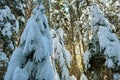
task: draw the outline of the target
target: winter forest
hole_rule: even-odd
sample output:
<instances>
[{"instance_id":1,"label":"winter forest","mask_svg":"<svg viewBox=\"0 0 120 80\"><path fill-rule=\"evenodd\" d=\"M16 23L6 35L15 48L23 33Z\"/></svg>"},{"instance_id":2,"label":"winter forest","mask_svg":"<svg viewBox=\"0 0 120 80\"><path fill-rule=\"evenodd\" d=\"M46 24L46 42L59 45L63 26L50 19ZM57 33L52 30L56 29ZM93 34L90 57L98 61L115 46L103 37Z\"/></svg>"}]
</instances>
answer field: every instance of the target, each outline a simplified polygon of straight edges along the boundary
<instances>
[{"instance_id":1,"label":"winter forest","mask_svg":"<svg viewBox=\"0 0 120 80\"><path fill-rule=\"evenodd\" d=\"M0 0L0 80L120 80L120 0Z\"/></svg>"}]
</instances>

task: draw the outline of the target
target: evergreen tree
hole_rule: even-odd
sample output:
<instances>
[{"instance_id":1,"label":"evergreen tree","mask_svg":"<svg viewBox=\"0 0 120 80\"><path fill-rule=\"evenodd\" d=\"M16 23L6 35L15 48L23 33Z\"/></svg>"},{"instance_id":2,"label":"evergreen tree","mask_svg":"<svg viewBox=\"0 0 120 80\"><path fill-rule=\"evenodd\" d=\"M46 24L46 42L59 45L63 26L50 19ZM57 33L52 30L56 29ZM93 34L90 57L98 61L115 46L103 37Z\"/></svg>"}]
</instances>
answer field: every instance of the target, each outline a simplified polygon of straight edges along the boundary
<instances>
[{"instance_id":1,"label":"evergreen tree","mask_svg":"<svg viewBox=\"0 0 120 80\"><path fill-rule=\"evenodd\" d=\"M86 68L90 68L92 70L90 71L95 71L93 72L91 72L96 74L96 69L101 70L98 68L103 68L101 67L105 66L109 69L111 70L112 68L116 73L116 71L118 72L119 71L120 61L120 45L119 41L116 36L114 32L113 34L113 30L115 30L115 27L111 24L109 22L104 16L103 12L100 9L98 5L95 4L93 5L88 8L89 14L89 18L91 26L92 32L92 38L88 45L88 50L85 52L84 57L85 64ZM96 79L94 74L94 79L97 80L97 76L98 77L97 75ZM109 75L111 76L113 75ZM113 77L109 77L111 78Z\"/></svg>"},{"instance_id":2,"label":"evergreen tree","mask_svg":"<svg viewBox=\"0 0 120 80\"><path fill-rule=\"evenodd\" d=\"M0 2L0 46L4 46L2 47L0 47L2 49L0 50L7 54L12 52L14 49L16 45L16 39L15 34L17 34L19 30L19 23L17 19L16 19L14 14L12 14L11 10L8 5L7 7L4 3L6 2L2 0Z\"/></svg>"},{"instance_id":3,"label":"evergreen tree","mask_svg":"<svg viewBox=\"0 0 120 80\"><path fill-rule=\"evenodd\" d=\"M9 58L11 54L14 50L18 43L17 44L18 40L19 30L21 30L21 26L22 28L25 23L24 15L20 15L21 13L24 14L23 4L22 3L21 4L22 0L19 0L19 4L17 1L17 0L12 1L4 0L0 0L0 51L1 53L5 53L8 58ZM1 71L0 75L1 73L0 77L1 75L3 78L4 72L6 69L7 65L6 64L3 69L3 66L1 68L0 73ZM5 64L3 63L1 64L0 65L3 65Z\"/></svg>"},{"instance_id":4,"label":"evergreen tree","mask_svg":"<svg viewBox=\"0 0 120 80\"><path fill-rule=\"evenodd\" d=\"M1 37L0 38L0 46L3 45L3 47L0 47L1 48L3 52L7 54L7 56L10 56L13 51L19 42L18 39L19 41L19 37L17 36L20 36L22 31L23 31L23 26L24 28L26 20L25 17L25 11L23 5L25 5L25 2L22 0L14 0L10 1L6 0L1 0L0 3L0 22L1 26L0 24L1 29L0 30L2 33L0 33Z\"/></svg>"},{"instance_id":5,"label":"evergreen tree","mask_svg":"<svg viewBox=\"0 0 120 80\"><path fill-rule=\"evenodd\" d=\"M35 80L54 80L54 73L51 62L51 57L50 57L52 53L52 40L49 31L49 27L45 13L45 11L44 6L40 3L33 11L33 13L29 20L28 21L25 28L24 32L22 34L20 42L20 47L17 48L13 53L10 59L9 65L5 76L5 80L26 80L30 79ZM12 72L14 73L11 73Z\"/></svg>"},{"instance_id":6,"label":"evergreen tree","mask_svg":"<svg viewBox=\"0 0 120 80\"><path fill-rule=\"evenodd\" d=\"M53 46L54 50L53 55L52 54L54 68L56 72L56 79L54 80L75 80L77 79L73 76L71 77L69 73L69 70L71 61L71 57L69 51L65 48L64 41L64 37L63 39L64 33L64 32L62 28L60 28L56 29L57 30L53 29L51 30L51 34L53 39L54 47Z\"/></svg>"}]
</instances>

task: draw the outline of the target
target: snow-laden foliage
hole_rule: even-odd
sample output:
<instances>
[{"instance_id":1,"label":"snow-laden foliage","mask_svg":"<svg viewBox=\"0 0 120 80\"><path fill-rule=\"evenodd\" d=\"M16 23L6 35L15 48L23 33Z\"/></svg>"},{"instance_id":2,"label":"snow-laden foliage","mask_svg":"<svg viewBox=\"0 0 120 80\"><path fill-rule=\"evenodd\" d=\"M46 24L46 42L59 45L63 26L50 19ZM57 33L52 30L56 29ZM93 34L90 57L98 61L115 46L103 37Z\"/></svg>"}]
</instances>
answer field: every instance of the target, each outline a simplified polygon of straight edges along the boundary
<instances>
[{"instance_id":1,"label":"snow-laden foliage","mask_svg":"<svg viewBox=\"0 0 120 80\"><path fill-rule=\"evenodd\" d=\"M69 75L69 71L68 68L70 68L71 58L69 51L65 48L63 40L64 33L63 29L59 28L55 30L56 29L53 29L51 30L51 34L53 39L54 49L53 55L52 56L54 63L53 63L56 68L59 67L59 68L56 72L56 77L58 73L58 76L59 74L60 80L74 80L76 79L71 79L73 78ZM59 71L60 69L60 73Z\"/></svg>"},{"instance_id":2,"label":"snow-laden foliage","mask_svg":"<svg viewBox=\"0 0 120 80\"><path fill-rule=\"evenodd\" d=\"M111 23L115 25L116 28L117 29L113 31L116 32L119 39L120 39L119 34L120 36L120 27L119 29L120 23L119 24L120 20L120 7L119 9L120 5L120 1L118 0L100 0L97 2L104 13L104 15L108 18Z\"/></svg>"},{"instance_id":3,"label":"snow-laden foliage","mask_svg":"<svg viewBox=\"0 0 120 80\"><path fill-rule=\"evenodd\" d=\"M18 67L19 68L20 67L21 69L24 65L26 61L25 57L22 53L23 50L21 48L17 48L13 53L10 59L10 61L8 65L7 71L5 75L5 79L3 80L13 80L13 76L16 68ZM11 74L11 72L12 72L12 73Z\"/></svg>"},{"instance_id":4,"label":"snow-laden foliage","mask_svg":"<svg viewBox=\"0 0 120 80\"><path fill-rule=\"evenodd\" d=\"M53 51L51 50L53 49L52 45L52 41L49 30L49 27L45 13L44 5L40 4L33 10L33 13L29 20L28 21L26 25L25 29L22 34L20 42L20 47L16 49L13 53L11 57L7 71L5 76L5 80L17 80L15 79L19 78L19 80L26 80L30 79L35 80L54 80L54 72L52 66L51 57L50 57Z\"/></svg>"},{"instance_id":5,"label":"snow-laden foliage","mask_svg":"<svg viewBox=\"0 0 120 80\"><path fill-rule=\"evenodd\" d=\"M26 56L30 55L30 52L35 51L33 59L35 60L35 62L41 61L42 59L46 57L51 55L52 51L52 40L50 36L48 23L47 20L47 19L44 13L44 8L41 4L40 6L34 9L33 11L34 11L32 16L31 17L28 21L25 29L21 37L21 41L20 44L25 45L23 49L23 54L27 55ZM43 54L38 54L41 53Z\"/></svg>"},{"instance_id":6,"label":"snow-laden foliage","mask_svg":"<svg viewBox=\"0 0 120 80\"><path fill-rule=\"evenodd\" d=\"M26 71L25 71L19 67L15 68L15 69L13 77L13 80L27 80L28 79L28 75Z\"/></svg>"},{"instance_id":7,"label":"snow-laden foliage","mask_svg":"<svg viewBox=\"0 0 120 80\"><path fill-rule=\"evenodd\" d=\"M21 34L21 30L22 32L24 25L25 27L25 7L27 4L25 5L24 3L26 2L23 0L11 0L13 1L0 0L0 37L1 35L0 40L0 45L3 45L2 50L3 48L3 52L4 52L8 55L6 56L10 56L13 51L19 42L18 39L19 41L19 37Z\"/></svg>"},{"instance_id":8,"label":"snow-laden foliage","mask_svg":"<svg viewBox=\"0 0 120 80\"><path fill-rule=\"evenodd\" d=\"M120 74L118 73L117 73L113 74L113 76L114 80L120 80Z\"/></svg>"},{"instance_id":9,"label":"snow-laden foliage","mask_svg":"<svg viewBox=\"0 0 120 80\"><path fill-rule=\"evenodd\" d=\"M111 58L108 58L105 63L105 65L109 68L114 68L115 65L114 64Z\"/></svg>"},{"instance_id":10,"label":"snow-laden foliage","mask_svg":"<svg viewBox=\"0 0 120 80\"><path fill-rule=\"evenodd\" d=\"M50 60L50 57L48 57L44 60L43 61L43 62L38 64L37 69L38 70L36 74L36 79L40 80L44 79L45 80L54 80L54 76L52 67L51 63L52 64Z\"/></svg>"},{"instance_id":11,"label":"snow-laden foliage","mask_svg":"<svg viewBox=\"0 0 120 80\"><path fill-rule=\"evenodd\" d=\"M5 51L6 49L6 53L8 51L13 51L16 43L14 39L15 39L14 36L15 33L18 33L19 26L19 22L17 21L15 17L11 12L10 8L7 6L5 6L1 8L0 11L0 41L1 43L0 44L4 46L2 47L6 48L2 50Z\"/></svg>"},{"instance_id":12,"label":"snow-laden foliage","mask_svg":"<svg viewBox=\"0 0 120 80\"><path fill-rule=\"evenodd\" d=\"M4 53L0 51L0 68L8 67L7 66L8 62L8 58L5 53Z\"/></svg>"},{"instance_id":13,"label":"snow-laden foliage","mask_svg":"<svg viewBox=\"0 0 120 80\"><path fill-rule=\"evenodd\" d=\"M83 56L85 67L87 70L90 66L89 61L91 56L89 52L90 51L86 51Z\"/></svg>"},{"instance_id":14,"label":"snow-laden foliage","mask_svg":"<svg viewBox=\"0 0 120 80\"><path fill-rule=\"evenodd\" d=\"M95 66L95 62L92 62L96 60L96 62L100 60L97 60L97 58L100 59L101 59L101 63L97 63L101 65L98 66L106 66L106 67L111 69L111 68L117 71L118 69L119 71L120 63L120 56L119 58L120 54L119 55L120 51L120 44L118 39L115 34L116 33L111 32L116 29L115 28L111 23L109 23L108 19L105 18L103 13L99 7L98 5L94 4L92 6L88 7L89 14L89 18L91 26L92 34L92 38L88 45L88 49L84 55L84 59L85 67L88 68ZM89 65L90 63L90 67Z\"/></svg>"},{"instance_id":15,"label":"snow-laden foliage","mask_svg":"<svg viewBox=\"0 0 120 80\"><path fill-rule=\"evenodd\" d=\"M88 80L84 73L82 73L80 79L81 80Z\"/></svg>"},{"instance_id":16,"label":"snow-laden foliage","mask_svg":"<svg viewBox=\"0 0 120 80\"><path fill-rule=\"evenodd\" d=\"M6 54L0 51L0 61L8 62L8 58L7 58Z\"/></svg>"},{"instance_id":17,"label":"snow-laden foliage","mask_svg":"<svg viewBox=\"0 0 120 80\"><path fill-rule=\"evenodd\" d=\"M70 80L77 80L75 76L73 74L71 77L70 75Z\"/></svg>"}]
</instances>

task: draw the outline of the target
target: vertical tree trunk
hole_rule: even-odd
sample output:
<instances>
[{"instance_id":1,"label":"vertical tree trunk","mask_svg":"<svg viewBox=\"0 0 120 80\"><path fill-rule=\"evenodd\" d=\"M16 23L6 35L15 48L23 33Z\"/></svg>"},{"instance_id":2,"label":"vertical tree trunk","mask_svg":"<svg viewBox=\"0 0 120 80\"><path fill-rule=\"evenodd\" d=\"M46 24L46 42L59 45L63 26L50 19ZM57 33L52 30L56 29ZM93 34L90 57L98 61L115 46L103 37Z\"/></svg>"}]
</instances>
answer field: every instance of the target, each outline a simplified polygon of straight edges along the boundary
<instances>
[{"instance_id":1,"label":"vertical tree trunk","mask_svg":"<svg viewBox=\"0 0 120 80\"><path fill-rule=\"evenodd\" d=\"M75 49L75 41L74 40L75 36L74 33L75 35L74 29L75 31L75 25L74 24L77 19L77 17L76 17L74 9L73 10L72 6L69 6L70 22L71 32L71 37L72 51L73 55L72 64L71 73L76 76L77 80L79 80L80 73L77 63L77 61ZM71 1L69 0L69 4Z\"/></svg>"}]
</instances>

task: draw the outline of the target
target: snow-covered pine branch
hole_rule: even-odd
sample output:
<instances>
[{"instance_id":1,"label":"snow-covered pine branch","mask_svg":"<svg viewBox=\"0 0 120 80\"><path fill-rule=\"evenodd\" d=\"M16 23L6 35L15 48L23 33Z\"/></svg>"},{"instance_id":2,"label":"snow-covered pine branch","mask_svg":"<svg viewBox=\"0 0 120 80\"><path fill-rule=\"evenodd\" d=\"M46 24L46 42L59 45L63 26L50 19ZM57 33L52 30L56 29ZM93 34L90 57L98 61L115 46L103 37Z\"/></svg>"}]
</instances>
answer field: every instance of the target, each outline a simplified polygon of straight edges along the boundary
<instances>
[{"instance_id":1,"label":"snow-covered pine branch","mask_svg":"<svg viewBox=\"0 0 120 80\"><path fill-rule=\"evenodd\" d=\"M90 45L88 49L84 55L85 66L87 69L92 67L94 66L95 68L96 63L95 61L99 61L99 58L101 62L99 63L97 63L99 67L105 66L110 69L118 70L118 69L120 66L120 44L118 39L114 33L112 32L115 27L110 23L109 23L108 19L105 18L103 13L97 4L93 4L92 6L88 7L89 14L89 18L91 26L92 32L92 38L89 44ZM96 60L95 59L94 57L96 57Z\"/></svg>"},{"instance_id":2,"label":"snow-covered pine branch","mask_svg":"<svg viewBox=\"0 0 120 80\"><path fill-rule=\"evenodd\" d=\"M6 75L5 76L5 80L17 80L15 79L19 78L19 80L25 80L29 79L36 80L54 80L54 71L52 66L51 57L50 57L53 52L53 47L52 42L53 44L50 34L49 27L46 16L44 12L44 6L41 4L39 4L33 11L33 13L27 22L25 29L22 34L20 42L20 47L18 48L14 51L10 60ZM12 72L14 73L11 73Z\"/></svg>"},{"instance_id":3,"label":"snow-covered pine branch","mask_svg":"<svg viewBox=\"0 0 120 80\"><path fill-rule=\"evenodd\" d=\"M56 29L57 30L53 29L51 30L51 34L53 41L54 48L53 46L54 49L52 57L54 63L52 64L56 67L54 67L56 72L56 80L60 80L58 79L63 80L75 80L77 79L73 76L70 76L69 71L68 67L69 69L71 66L70 67L71 60L71 56L68 50L65 48L64 44L63 40L64 42L63 38L64 40L63 35L64 37L64 32L62 28L60 28ZM62 72L60 72L56 70L57 68L57 66L59 66L59 70Z\"/></svg>"}]
</instances>

